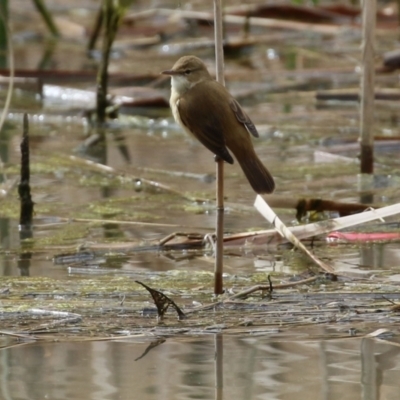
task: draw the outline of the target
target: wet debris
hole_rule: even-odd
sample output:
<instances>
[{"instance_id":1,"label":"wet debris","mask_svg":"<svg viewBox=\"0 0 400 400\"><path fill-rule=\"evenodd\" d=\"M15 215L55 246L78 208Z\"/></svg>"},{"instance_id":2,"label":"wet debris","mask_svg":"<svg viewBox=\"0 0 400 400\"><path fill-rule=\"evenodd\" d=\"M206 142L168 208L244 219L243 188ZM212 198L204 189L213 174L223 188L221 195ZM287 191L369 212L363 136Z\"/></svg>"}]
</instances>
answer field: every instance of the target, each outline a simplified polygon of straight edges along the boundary
<instances>
[{"instance_id":1,"label":"wet debris","mask_svg":"<svg viewBox=\"0 0 400 400\"><path fill-rule=\"evenodd\" d=\"M141 285L150 293L157 308L158 314L158 319L162 320L167 309L171 306L175 309L178 315L179 319L183 319L187 317L186 316L176 303L171 299L160 291L153 289L142 282L136 280L135 282Z\"/></svg>"}]
</instances>

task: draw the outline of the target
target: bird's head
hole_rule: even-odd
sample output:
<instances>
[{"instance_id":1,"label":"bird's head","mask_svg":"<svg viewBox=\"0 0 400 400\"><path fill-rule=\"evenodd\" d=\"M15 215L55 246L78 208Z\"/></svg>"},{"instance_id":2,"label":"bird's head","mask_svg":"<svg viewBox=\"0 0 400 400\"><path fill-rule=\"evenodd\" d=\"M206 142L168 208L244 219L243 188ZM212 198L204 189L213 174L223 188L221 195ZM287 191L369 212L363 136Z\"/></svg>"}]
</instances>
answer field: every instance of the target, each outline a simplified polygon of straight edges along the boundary
<instances>
[{"instance_id":1,"label":"bird's head","mask_svg":"<svg viewBox=\"0 0 400 400\"><path fill-rule=\"evenodd\" d=\"M162 74L169 75L171 76L171 84L172 88L176 90L179 94L183 94L197 84L205 80L212 79L211 75L209 73L205 64L198 58L194 56L184 56L178 60L170 70L163 71Z\"/></svg>"}]
</instances>

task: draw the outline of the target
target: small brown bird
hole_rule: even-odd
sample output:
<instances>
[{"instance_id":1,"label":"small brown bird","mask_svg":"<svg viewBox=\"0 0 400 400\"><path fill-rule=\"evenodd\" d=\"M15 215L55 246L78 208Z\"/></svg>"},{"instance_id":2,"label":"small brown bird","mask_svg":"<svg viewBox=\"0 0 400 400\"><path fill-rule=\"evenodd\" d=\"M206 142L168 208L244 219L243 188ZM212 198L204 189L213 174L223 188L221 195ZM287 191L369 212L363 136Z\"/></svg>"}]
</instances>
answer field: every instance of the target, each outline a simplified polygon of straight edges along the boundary
<instances>
[{"instance_id":1,"label":"small brown bird","mask_svg":"<svg viewBox=\"0 0 400 400\"><path fill-rule=\"evenodd\" d=\"M234 154L254 191L259 194L272 193L275 187L274 179L256 155L251 139L250 134L255 137L259 136L255 126L239 104L222 85L212 78L203 62L195 56L184 56L177 61L171 70L163 71L162 74L171 75L171 92L170 105L175 119L187 132L195 137L207 148L217 156L230 164L235 163L228 149Z\"/></svg>"}]
</instances>

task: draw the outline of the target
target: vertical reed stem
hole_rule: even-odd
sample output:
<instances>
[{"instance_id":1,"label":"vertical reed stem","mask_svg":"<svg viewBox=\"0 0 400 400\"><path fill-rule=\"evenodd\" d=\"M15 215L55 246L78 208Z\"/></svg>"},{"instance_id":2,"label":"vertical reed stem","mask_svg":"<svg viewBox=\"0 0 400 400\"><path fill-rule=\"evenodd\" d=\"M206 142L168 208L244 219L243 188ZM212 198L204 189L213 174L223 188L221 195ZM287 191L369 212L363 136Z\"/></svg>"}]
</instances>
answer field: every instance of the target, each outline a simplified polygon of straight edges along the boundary
<instances>
[{"instance_id":1,"label":"vertical reed stem","mask_svg":"<svg viewBox=\"0 0 400 400\"><path fill-rule=\"evenodd\" d=\"M217 295L223 293L223 243L224 221L224 161L216 156L216 174L217 178L216 183L217 187L216 192L217 199L216 200L217 211L216 226L216 249L214 275L215 275L214 294ZM216 64L216 75L217 81L224 85L224 64L222 16L221 0L214 0L214 24L215 42Z\"/></svg>"},{"instance_id":2,"label":"vertical reed stem","mask_svg":"<svg viewBox=\"0 0 400 400\"><path fill-rule=\"evenodd\" d=\"M362 49L362 70L361 93L360 100L361 104L360 127L361 163L361 173L373 174L373 151L374 141L373 134L374 112L374 81L375 77L374 70L374 46L375 36L376 14L376 0L363 0L363 19L362 32L363 36Z\"/></svg>"}]
</instances>

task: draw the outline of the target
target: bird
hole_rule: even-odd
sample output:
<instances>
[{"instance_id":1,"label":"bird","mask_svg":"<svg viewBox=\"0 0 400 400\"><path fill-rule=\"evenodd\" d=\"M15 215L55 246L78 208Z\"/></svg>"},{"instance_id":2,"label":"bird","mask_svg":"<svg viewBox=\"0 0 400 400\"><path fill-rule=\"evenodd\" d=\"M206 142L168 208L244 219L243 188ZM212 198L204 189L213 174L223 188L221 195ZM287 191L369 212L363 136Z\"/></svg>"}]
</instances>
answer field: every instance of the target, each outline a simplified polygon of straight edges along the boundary
<instances>
[{"instance_id":1,"label":"bird","mask_svg":"<svg viewBox=\"0 0 400 400\"><path fill-rule=\"evenodd\" d=\"M194 137L218 158L230 164L234 164L232 153L238 162L251 186L257 194L268 194L274 192L275 186L273 177L257 156L250 136L259 137L257 129L247 114L224 86L218 82L212 77L203 61L198 57L190 55L182 57L173 65L172 69L160 72L171 77L171 90L170 105L175 121L190 135Z\"/></svg>"}]
</instances>

